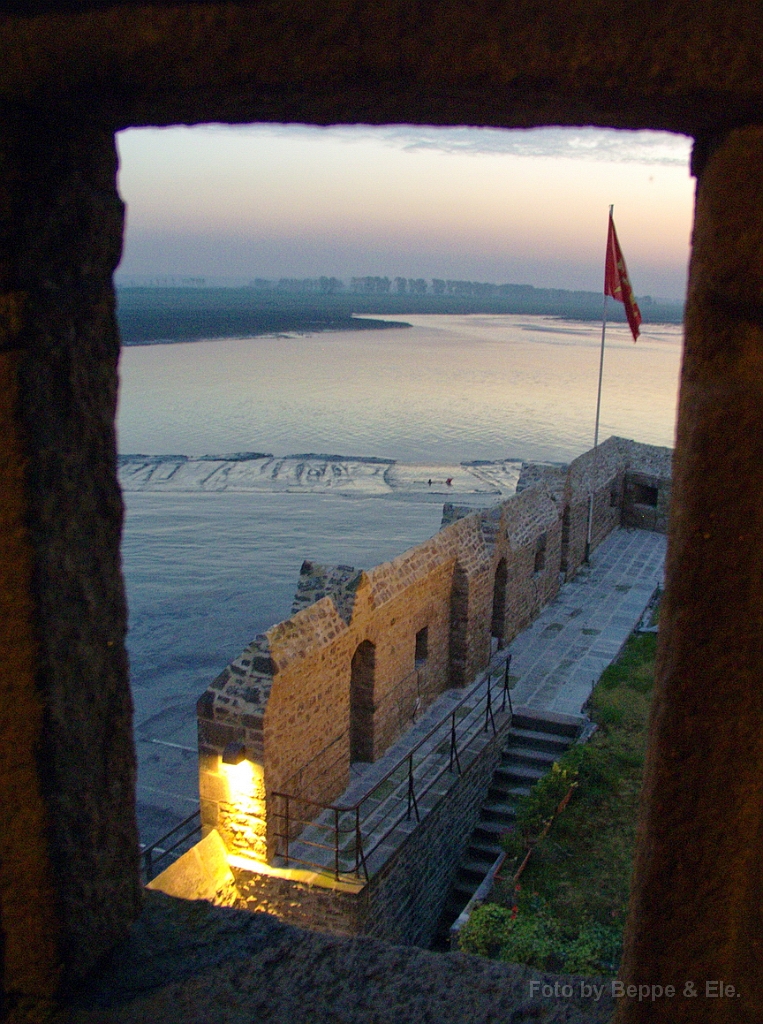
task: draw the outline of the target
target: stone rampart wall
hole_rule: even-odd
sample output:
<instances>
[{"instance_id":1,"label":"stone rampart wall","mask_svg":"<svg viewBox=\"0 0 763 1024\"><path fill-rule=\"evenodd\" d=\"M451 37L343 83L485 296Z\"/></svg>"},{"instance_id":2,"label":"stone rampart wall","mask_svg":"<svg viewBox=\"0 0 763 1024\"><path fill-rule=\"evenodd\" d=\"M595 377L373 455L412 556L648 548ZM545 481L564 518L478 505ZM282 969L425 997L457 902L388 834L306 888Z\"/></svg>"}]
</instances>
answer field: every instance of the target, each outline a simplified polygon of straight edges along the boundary
<instances>
[{"instance_id":1,"label":"stone rampart wall","mask_svg":"<svg viewBox=\"0 0 763 1024\"><path fill-rule=\"evenodd\" d=\"M480 809L499 761L509 723L507 715L504 727L488 741L476 758L410 834L395 854L371 880L368 887L368 907L363 933L397 943L429 946L433 939L461 858L479 817Z\"/></svg>"},{"instance_id":2,"label":"stone rampart wall","mask_svg":"<svg viewBox=\"0 0 763 1024\"><path fill-rule=\"evenodd\" d=\"M626 453L629 468L626 477L622 499L622 522L624 526L648 529L663 533L667 533L667 526L671 495L671 450L653 445L641 445L629 440L618 439L622 450Z\"/></svg>"},{"instance_id":3,"label":"stone rampart wall","mask_svg":"<svg viewBox=\"0 0 763 1024\"><path fill-rule=\"evenodd\" d=\"M595 549L620 522L622 483L627 463L619 445L619 439L612 437L599 446L596 452L588 451L572 462L567 473L564 491L564 502L569 511L569 533L565 562L565 578L572 578L585 560L588 531L588 519L591 490L594 496L591 524L591 550Z\"/></svg>"},{"instance_id":4,"label":"stone rampart wall","mask_svg":"<svg viewBox=\"0 0 763 1024\"><path fill-rule=\"evenodd\" d=\"M547 488L536 486L522 491L515 499L504 504L502 524L507 538L506 551L507 584L505 594L505 613L501 641L506 644L531 623L540 611L558 593L562 548L562 525L558 503Z\"/></svg>"},{"instance_id":5,"label":"stone rampart wall","mask_svg":"<svg viewBox=\"0 0 763 1024\"><path fill-rule=\"evenodd\" d=\"M492 644L502 647L527 626L558 591L561 581L572 577L585 560L590 493L593 488L592 550L620 523L664 529L669 497L670 451L612 437L566 467L525 465L516 495L491 509L477 511L449 505L444 509L442 528L435 536L388 562L364 572L349 566L326 568L305 562L302 569L292 617L260 636L214 681L199 702L200 788L203 829L216 828L233 849L244 851L248 842L272 858L285 825L272 794L283 791L304 801L293 804L289 833L299 831L299 818L313 813L309 800L330 804L346 788L352 760L376 760L444 688L469 684L488 663ZM255 798L250 831L230 798L229 767L221 763L227 744L243 746L257 769L264 796Z\"/></svg>"}]
</instances>

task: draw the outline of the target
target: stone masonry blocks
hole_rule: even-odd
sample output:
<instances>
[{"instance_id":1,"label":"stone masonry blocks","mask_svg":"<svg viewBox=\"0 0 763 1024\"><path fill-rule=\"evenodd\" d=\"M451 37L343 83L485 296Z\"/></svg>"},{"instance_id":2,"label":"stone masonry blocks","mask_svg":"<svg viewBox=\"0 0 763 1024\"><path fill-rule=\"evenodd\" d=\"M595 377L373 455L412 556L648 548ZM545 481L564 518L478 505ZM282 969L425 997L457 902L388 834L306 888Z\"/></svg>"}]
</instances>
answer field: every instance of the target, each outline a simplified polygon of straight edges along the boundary
<instances>
[{"instance_id":1,"label":"stone masonry blocks","mask_svg":"<svg viewBox=\"0 0 763 1024\"><path fill-rule=\"evenodd\" d=\"M476 512L452 506L444 511L445 524L435 536L385 564L363 571L348 566L324 567L307 561L302 565L293 616L256 638L212 683L198 703L202 819L205 833L215 827L232 849L243 850L249 834L262 857L265 832L268 859L275 854L286 825L288 795L289 836L297 835L301 819L315 816L319 804L331 804L347 786L352 756L376 760L443 690L470 682L488 665L492 640L503 646L527 626L558 592L562 578L574 575L585 557L590 490L594 492L591 545L593 549L617 526L626 505L633 520L636 507L627 495L657 495L662 503L669 492L670 461L665 451L611 437L594 452L585 453L568 467L524 466L519 493L497 506ZM220 762L227 743L243 744L263 786L248 812L239 810L225 795L225 768ZM245 827L246 814L251 813L251 828Z\"/></svg>"},{"instance_id":2,"label":"stone masonry blocks","mask_svg":"<svg viewBox=\"0 0 763 1024\"><path fill-rule=\"evenodd\" d=\"M134 812L135 769L127 659L125 654L126 606L120 568L122 505L116 474L115 416L119 346L111 278L121 252L123 208L116 190L116 153L110 132L92 128L55 128L26 114L17 123L6 118L0 125L0 347L14 431L3 435L3 465L23 467L15 477L13 502L19 515L15 538L25 555L5 570L18 572L15 616L28 645L24 670L2 702L0 747L13 755L0 768L15 793L25 812L3 821L0 878L6 990L45 990L84 975L125 933L139 911L138 844ZM26 895L48 932L37 948L28 922L8 892L40 885L38 900ZM21 756L18 717L28 716L27 728L34 734L20 775L15 762ZM52 946L58 951L36 982L32 977L36 953ZM22 970L13 962L19 951L28 963ZM17 869L28 862L30 874Z\"/></svg>"},{"instance_id":3,"label":"stone masonry blocks","mask_svg":"<svg viewBox=\"0 0 763 1024\"><path fill-rule=\"evenodd\" d=\"M648 1019L656 1024L752 1023L763 1019L763 919L759 894L763 860L760 766L763 761L763 619L763 502L763 180L763 128L733 131L707 150L705 164L699 162L694 243L690 272L666 574L667 584L661 610L657 667L630 912L621 978L646 984L682 979L728 979L739 995L720 1001L681 998L651 1005ZM617 1021L624 1024L647 1019L631 1002L618 1008Z\"/></svg>"}]
</instances>

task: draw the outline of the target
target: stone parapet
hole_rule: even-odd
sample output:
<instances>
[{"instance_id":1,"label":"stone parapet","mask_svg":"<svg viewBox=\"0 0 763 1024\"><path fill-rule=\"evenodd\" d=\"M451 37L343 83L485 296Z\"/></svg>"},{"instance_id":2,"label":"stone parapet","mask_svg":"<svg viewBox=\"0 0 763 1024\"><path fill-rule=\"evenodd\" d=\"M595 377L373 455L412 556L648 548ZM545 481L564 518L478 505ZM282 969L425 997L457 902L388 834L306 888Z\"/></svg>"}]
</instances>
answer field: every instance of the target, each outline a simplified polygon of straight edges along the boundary
<instances>
[{"instance_id":1,"label":"stone parapet","mask_svg":"<svg viewBox=\"0 0 763 1024\"><path fill-rule=\"evenodd\" d=\"M611 437L595 450L583 454L568 466L524 464L517 495L486 510L446 505L442 527L436 535L388 562L366 570L303 562L291 617L258 636L213 682L198 703L202 821L205 833L216 827L230 848L245 853L248 842L262 859L273 856L277 839L266 809L272 792L288 792L302 810L289 825L289 835L296 834L313 801L331 804L347 786L353 761L376 761L443 689L469 684L488 663L492 647L508 644L557 595L562 580L573 576L586 557L591 506L590 547L595 548L619 523L664 528L669 492L670 451ZM241 747L256 776L256 793L236 804L224 755L228 745Z\"/></svg>"}]
</instances>

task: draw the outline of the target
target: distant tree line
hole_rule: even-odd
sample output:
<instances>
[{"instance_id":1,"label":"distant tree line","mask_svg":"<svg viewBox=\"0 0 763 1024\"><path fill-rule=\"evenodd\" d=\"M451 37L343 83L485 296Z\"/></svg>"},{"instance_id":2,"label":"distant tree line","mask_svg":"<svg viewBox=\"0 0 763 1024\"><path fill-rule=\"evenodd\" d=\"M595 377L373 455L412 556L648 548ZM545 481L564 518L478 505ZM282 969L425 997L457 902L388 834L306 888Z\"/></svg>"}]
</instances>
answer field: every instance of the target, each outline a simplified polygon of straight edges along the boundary
<instances>
[{"instance_id":1,"label":"distant tree line","mask_svg":"<svg viewBox=\"0 0 763 1024\"><path fill-rule=\"evenodd\" d=\"M274 291L290 293L299 293L336 294L344 291L344 281L335 277L322 276L318 278L280 278L277 282L261 278L257 278L250 282L250 286L260 291Z\"/></svg>"},{"instance_id":2,"label":"distant tree line","mask_svg":"<svg viewBox=\"0 0 763 1024\"><path fill-rule=\"evenodd\" d=\"M333 277L322 276L318 278L282 278L275 280L256 278L250 281L250 286L257 290L300 294L311 293L327 295L344 293L370 295L444 295L464 297L506 297L531 294L538 289L530 285L501 284L451 279L416 279L399 276L394 278L377 276L352 277L348 287L343 280ZM545 294L562 296L569 293L563 289L541 289Z\"/></svg>"},{"instance_id":3,"label":"distant tree line","mask_svg":"<svg viewBox=\"0 0 763 1024\"><path fill-rule=\"evenodd\" d=\"M215 309L246 307L291 308L295 305L304 308L343 310L343 315L353 312L441 312L449 309L453 312L493 312L538 313L598 318L600 305L599 293L535 287L531 285L501 284L454 279L369 276L351 277L348 282L335 276L323 276L311 278L250 279L246 287L209 286L203 277L158 277L142 281L126 281L118 284L122 309L144 302L136 297L142 290L153 295L147 302L156 309L167 304L170 291L196 308ZM680 322L683 303L677 300L655 300L649 295L638 297L642 312L650 318ZM613 309L610 315L617 319L618 311ZM165 297L158 301L157 293L163 293Z\"/></svg>"}]
</instances>

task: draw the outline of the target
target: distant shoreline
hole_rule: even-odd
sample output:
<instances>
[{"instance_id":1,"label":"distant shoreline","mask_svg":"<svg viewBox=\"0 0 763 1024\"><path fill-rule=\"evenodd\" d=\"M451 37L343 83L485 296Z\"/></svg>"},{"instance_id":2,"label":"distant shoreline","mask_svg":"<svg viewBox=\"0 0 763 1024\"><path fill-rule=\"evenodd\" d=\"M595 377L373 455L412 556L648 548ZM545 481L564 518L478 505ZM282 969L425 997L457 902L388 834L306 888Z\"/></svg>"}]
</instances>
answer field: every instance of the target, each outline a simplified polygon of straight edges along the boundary
<instances>
[{"instance_id":1,"label":"distant shoreline","mask_svg":"<svg viewBox=\"0 0 763 1024\"><path fill-rule=\"evenodd\" d=\"M582 322L595 322L601 319L602 297L596 293L517 287L511 294L486 296L366 294L341 293L337 294L293 293L245 288L187 288L119 288L117 313L122 343L127 346L270 335L404 328L412 326L404 321L381 319L386 316L403 317L407 315L511 315L546 316ZM683 303L652 300L647 297L640 300L644 323L682 323ZM625 322L622 304L611 302L607 318L613 322Z\"/></svg>"},{"instance_id":2,"label":"distant shoreline","mask_svg":"<svg viewBox=\"0 0 763 1024\"><path fill-rule=\"evenodd\" d=\"M350 317L333 317L319 318L285 314L281 317L275 316L243 316L231 322L231 318L216 316L213 311L204 317L193 317L191 323L185 316L157 317L160 322L151 324L136 318L125 317L125 323L120 317L120 333L123 346L137 346L184 343L214 340L225 338L249 338L267 336L300 335L329 332L410 328L411 324L405 322Z\"/></svg>"}]
</instances>

